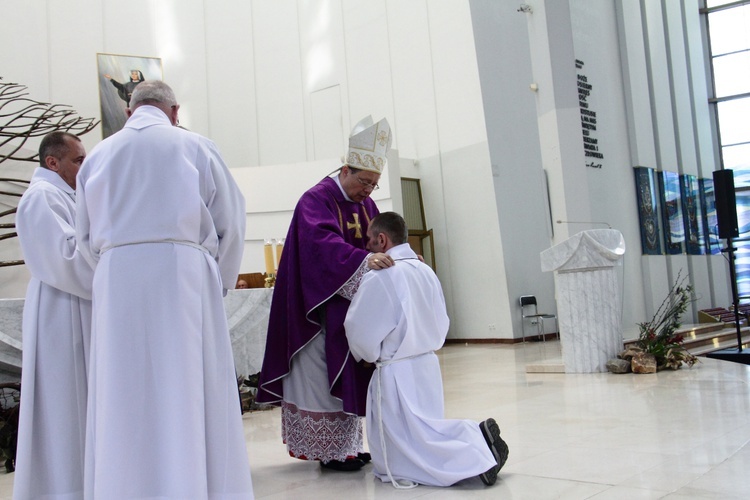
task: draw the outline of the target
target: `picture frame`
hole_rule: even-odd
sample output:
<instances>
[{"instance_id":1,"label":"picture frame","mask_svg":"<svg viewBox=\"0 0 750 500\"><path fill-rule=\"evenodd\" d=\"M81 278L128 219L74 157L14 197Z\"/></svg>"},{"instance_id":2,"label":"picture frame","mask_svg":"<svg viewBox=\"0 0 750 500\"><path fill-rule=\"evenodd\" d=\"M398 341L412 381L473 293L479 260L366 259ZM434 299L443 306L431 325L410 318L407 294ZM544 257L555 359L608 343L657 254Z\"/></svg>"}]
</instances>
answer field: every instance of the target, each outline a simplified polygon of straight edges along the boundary
<instances>
[{"instance_id":1,"label":"picture frame","mask_svg":"<svg viewBox=\"0 0 750 500\"><path fill-rule=\"evenodd\" d=\"M153 80L163 80L162 62L160 58L150 57L97 53L98 82L103 139L121 130L127 119L126 111L129 105L129 97L133 89L140 81Z\"/></svg>"},{"instance_id":2,"label":"picture frame","mask_svg":"<svg viewBox=\"0 0 750 500\"><path fill-rule=\"evenodd\" d=\"M664 230L664 240L666 253L672 255L684 253L685 231L683 220L683 215L679 174L671 171L658 171L659 185L660 205Z\"/></svg>"},{"instance_id":3,"label":"picture frame","mask_svg":"<svg viewBox=\"0 0 750 500\"><path fill-rule=\"evenodd\" d=\"M660 227L658 215L658 205L655 172L652 168L639 166L634 168L637 199L642 251L643 255L660 255L663 253L661 244Z\"/></svg>"},{"instance_id":4,"label":"picture frame","mask_svg":"<svg viewBox=\"0 0 750 500\"><path fill-rule=\"evenodd\" d=\"M686 250L687 254L694 255L704 255L706 252L706 245L704 225L703 210L699 193L699 185L697 176L684 174L680 176L681 198L682 203Z\"/></svg>"}]
</instances>

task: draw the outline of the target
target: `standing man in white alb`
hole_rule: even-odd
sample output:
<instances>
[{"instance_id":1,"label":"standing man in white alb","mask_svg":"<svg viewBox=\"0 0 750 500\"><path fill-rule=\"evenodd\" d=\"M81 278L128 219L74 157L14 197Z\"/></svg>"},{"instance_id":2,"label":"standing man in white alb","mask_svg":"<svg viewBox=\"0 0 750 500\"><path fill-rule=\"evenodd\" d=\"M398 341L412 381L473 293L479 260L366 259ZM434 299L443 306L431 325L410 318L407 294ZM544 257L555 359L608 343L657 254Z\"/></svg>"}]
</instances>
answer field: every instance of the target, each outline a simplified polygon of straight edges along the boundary
<instances>
[{"instance_id":1,"label":"standing man in white alb","mask_svg":"<svg viewBox=\"0 0 750 500\"><path fill-rule=\"evenodd\" d=\"M83 499L83 474L87 393L87 366L91 319L91 291L93 271L77 249L74 226L76 175L87 154L79 138L67 132L57 131L44 136L39 149L39 167L34 171L30 185L19 202L15 222L25 262L31 274L24 305L23 328L22 390L14 488L14 499L45 498Z\"/></svg>"},{"instance_id":2,"label":"standing man in white alb","mask_svg":"<svg viewBox=\"0 0 750 500\"><path fill-rule=\"evenodd\" d=\"M92 336L85 476L85 498L108 499L247 499L253 496L229 333L221 296L235 285L244 245L245 201L213 142L199 135L177 127L179 106L171 87L160 81L145 81L134 89L125 127L95 147L79 172L77 196L77 233L81 250L94 267Z\"/></svg>"},{"instance_id":3,"label":"standing man in white alb","mask_svg":"<svg viewBox=\"0 0 750 500\"><path fill-rule=\"evenodd\" d=\"M364 276L347 312L345 327L350 349L355 358L377 364L368 389L366 428L375 476L385 482L389 481L397 488L409 488L419 485L448 486L467 478L478 477L487 485L495 484L498 472L508 458L508 447L501 437L497 423L491 418L479 423L470 420L444 419L443 389L439 361L434 351L441 348L447 335L449 323L441 286L432 269L421 261L407 243L408 233L404 218L393 212L385 212L372 219L367 232L370 252L384 252L393 259L394 265L385 269L368 273Z\"/></svg>"}]
</instances>

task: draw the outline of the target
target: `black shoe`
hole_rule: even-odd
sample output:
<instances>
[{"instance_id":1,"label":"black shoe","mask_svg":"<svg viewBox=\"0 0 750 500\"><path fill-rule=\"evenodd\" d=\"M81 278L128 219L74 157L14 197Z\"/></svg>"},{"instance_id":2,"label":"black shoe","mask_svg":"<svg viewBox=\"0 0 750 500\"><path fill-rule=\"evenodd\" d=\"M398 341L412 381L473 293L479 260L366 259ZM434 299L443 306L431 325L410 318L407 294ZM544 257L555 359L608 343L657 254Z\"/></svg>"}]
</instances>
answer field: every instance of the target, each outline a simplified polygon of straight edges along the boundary
<instances>
[{"instance_id":1,"label":"black shoe","mask_svg":"<svg viewBox=\"0 0 750 500\"><path fill-rule=\"evenodd\" d=\"M366 464L370 462L371 460L371 454L367 452L361 452L363 453L358 453L357 458L361 460Z\"/></svg>"},{"instance_id":2,"label":"black shoe","mask_svg":"<svg viewBox=\"0 0 750 500\"><path fill-rule=\"evenodd\" d=\"M483 436L496 461L497 465L480 475L481 480L487 485L491 485L495 483L497 479L497 475L499 471L504 465L507 460L509 453L508 446L500 436L500 430L498 425L494 419L490 418L481 423L480 426Z\"/></svg>"},{"instance_id":3,"label":"black shoe","mask_svg":"<svg viewBox=\"0 0 750 500\"><path fill-rule=\"evenodd\" d=\"M494 485L497 479L499 468L496 464L486 472L479 475L480 478L485 485L489 486Z\"/></svg>"},{"instance_id":4,"label":"black shoe","mask_svg":"<svg viewBox=\"0 0 750 500\"><path fill-rule=\"evenodd\" d=\"M257 388L259 387L259 382L260 372L258 372L258 373L250 375L244 380L244 385Z\"/></svg>"},{"instance_id":5,"label":"black shoe","mask_svg":"<svg viewBox=\"0 0 750 500\"><path fill-rule=\"evenodd\" d=\"M321 461L319 465L323 468L338 471L348 472L360 470L365 464L365 462L358 458L349 458L343 461L333 460L325 463Z\"/></svg>"}]
</instances>

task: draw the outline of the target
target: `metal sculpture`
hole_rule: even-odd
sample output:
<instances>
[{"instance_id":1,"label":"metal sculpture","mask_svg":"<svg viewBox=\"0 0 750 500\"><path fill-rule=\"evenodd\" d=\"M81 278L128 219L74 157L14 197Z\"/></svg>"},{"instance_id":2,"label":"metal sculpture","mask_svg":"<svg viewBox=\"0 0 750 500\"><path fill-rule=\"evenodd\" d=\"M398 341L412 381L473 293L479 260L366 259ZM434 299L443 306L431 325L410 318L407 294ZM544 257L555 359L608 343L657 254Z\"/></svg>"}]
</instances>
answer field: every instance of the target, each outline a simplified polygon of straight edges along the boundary
<instances>
[{"instance_id":1,"label":"metal sculpture","mask_svg":"<svg viewBox=\"0 0 750 500\"><path fill-rule=\"evenodd\" d=\"M17 83L5 83L0 76L0 164L7 160L29 162L35 165L39 162L38 153L29 154L23 147L30 138L41 137L53 131L64 131L80 136L93 130L100 122L94 118L82 118L69 105L40 102L30 98L27 87ZM0 212L0 221L16 213L17 201L22 195L29 183L26 179L0 177L0 197L10 197L8 205L15 205L11 209ZM17 236L14 222L4 223L0 222L0 242ZM22 265L24 260L12 260L10 261L0 261L0 267Z\"/></svg>"}]
</instances>

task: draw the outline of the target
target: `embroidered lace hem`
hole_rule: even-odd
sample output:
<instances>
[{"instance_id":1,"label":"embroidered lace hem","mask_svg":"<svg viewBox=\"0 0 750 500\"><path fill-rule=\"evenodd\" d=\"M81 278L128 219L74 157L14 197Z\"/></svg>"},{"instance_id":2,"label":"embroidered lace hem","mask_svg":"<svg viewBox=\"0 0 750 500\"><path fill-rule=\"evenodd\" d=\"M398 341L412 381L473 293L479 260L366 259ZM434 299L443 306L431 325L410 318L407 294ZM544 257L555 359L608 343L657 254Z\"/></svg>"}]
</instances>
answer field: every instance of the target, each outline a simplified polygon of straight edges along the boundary
<instances>
[{"instance_id":1,"label":"embroidered lace hem","mask_svg":"<svg viewBox=\"0 0 750 500\"><path fill-rule=\"evenodd\" d=\"M299 409L296 405L286 402L282 402L282 438L287 447L289 454L293 457L308 460L319 460L325 462L336 460L342 461L350 457L355 457L364 450L362 421L360 417L342 412L313 412Z\"/></svg>"},{"instance_id":2,"label":"embroidered lace hem","mask_svg":"<svg viewBox=\"0 0 750 500\"><path fill-rule=\"evenodd\" d=\"M363 277L370 269L367 265L367 257L366 257L355 272L349 279L336 293L341 296L349 300L351 300L356 292Z\"/></svg>"}]
</instances>

